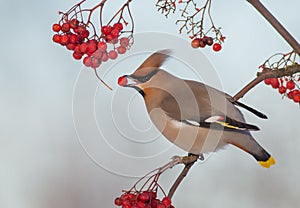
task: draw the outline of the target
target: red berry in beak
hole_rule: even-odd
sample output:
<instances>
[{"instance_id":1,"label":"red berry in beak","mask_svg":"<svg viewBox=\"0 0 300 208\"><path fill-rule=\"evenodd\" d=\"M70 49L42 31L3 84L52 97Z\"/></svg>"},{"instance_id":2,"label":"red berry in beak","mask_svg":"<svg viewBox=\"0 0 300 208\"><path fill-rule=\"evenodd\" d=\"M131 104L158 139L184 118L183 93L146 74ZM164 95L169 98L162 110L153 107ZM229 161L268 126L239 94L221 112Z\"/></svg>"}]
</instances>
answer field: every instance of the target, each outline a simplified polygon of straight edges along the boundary
<instances>
[{"instance_id":1,"label":"red berry in beak","mask_svg":"<svg viewBox=\"0 0 300 208\"><path fill-rule=\"evenodd\" d=\"M123 88L126 84L127 86L128 81L126 77L127 76L122 76L118 78L118 85L122 86Z\"/></svg>"}]
</instances>

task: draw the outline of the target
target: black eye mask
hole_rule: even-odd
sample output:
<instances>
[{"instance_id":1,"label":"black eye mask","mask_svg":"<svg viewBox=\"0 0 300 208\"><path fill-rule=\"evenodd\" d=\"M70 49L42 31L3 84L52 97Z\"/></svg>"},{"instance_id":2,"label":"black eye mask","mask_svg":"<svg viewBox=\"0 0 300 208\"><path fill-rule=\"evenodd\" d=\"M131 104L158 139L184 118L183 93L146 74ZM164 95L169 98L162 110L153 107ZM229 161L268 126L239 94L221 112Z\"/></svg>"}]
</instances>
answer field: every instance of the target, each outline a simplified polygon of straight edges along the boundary
<instances>
[{"instance_id":1,"label":"black eye mask","mask_svg":"<svg viewBox=\"0 0 300 208\"><path fill-rule=\"evenodd\" d=\"M132 77L134 79L138 80L139 82L144 83L150 80L152 77L153 76L158 72L158 69L157 69L155 70L154 70L148 74L144 76L141 77L133 75L129 76Z\"/></svg>"}]
</instances>

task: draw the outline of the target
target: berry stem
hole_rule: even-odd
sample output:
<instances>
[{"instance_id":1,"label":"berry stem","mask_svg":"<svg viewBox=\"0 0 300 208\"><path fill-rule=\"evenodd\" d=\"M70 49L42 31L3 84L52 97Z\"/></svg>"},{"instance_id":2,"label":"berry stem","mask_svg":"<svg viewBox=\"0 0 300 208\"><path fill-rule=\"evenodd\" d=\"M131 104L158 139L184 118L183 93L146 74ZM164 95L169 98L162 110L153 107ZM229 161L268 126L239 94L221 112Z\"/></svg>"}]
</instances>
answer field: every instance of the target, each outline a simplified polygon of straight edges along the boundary
<instances>
[{"instance_id":1,"label":"berry stem","mask_svg":"<svg viewBox=\"0 0 300 208\"><path fill-rule=\"evenodd\" d=\"M86 11L90 12L89 13L86 24L87 26L90 22L90 20L93 13L96 9L100 7L101 10L107 0L103 0L98 4L93 7L94 8L88 9L84 9L80 11L81 13Z\"/></svg>"},{"instance_id":2,"label":"berry stem","mask_svg":"<svg viewBox=\"0 0 300 208\"><path fill-rule=\"evenodd\" d=\"M112 91L113 90L105 81L101 79L96 69L94 69L95 74L98 79L99 80L110 90Z\"/></svg>"},{"instance_id":3,"label":"berry stem","mask_svg":"<svg viewBox=\"0 0 300 208\"><path fill-rule=\"evenodd\" d=\"M287 66L283 68L279 68L275 70L267 69L269 68L263 68L267 71L263 72L259 72L257 73L257 77L248 84L243 88L234 96L234 100L237 100L241 98L249 91L258 84L262 81L268 78L277 78L286 76L290 76L296 73L299 73L300 71L300 65L295 63L289 66Z\"/></svg>"},{"instance_id":4,"label":"berry stem","mask_svg":"<svg viewBox=\"0 0 300 208\"><path fill-rule=\"evenodd\" d=\"M142 177L137 181L136 182L133 186L129 191L129 192L133 190L137 190L137 185L143 180L147 177L149 178L145 181L145 182L141 187L139 191L143 190L143 189L148 183L148 182L158 174L160 175L161 174L156 172L160 170L159 169L158 167L157 169L155 169L151 171Z\"/></svg>"},{"instance_id":5,"label":"berry stem","mask_svg":"<svg viewBox=\"0 0 300 208\"><path fill-rule=\"evenodd\" d=\"M115 14L107 24L107 25L111 25L110 24L116 16L120 13L120 19L121 19L123 15L123 11L125 8L126 6L130 12L129 5L132 0L128 0Z\"/></svg>"},{"instance_id":6,"label":"berry stem","mask_svg":"<svg viewBox=\"0 0 300 208\"><path fill-rule=\"evenodd\" d=\"M300 45L296 40L283 26L271 13L259 0L247 0L269 23L274 27L277 31L287 42L295 51L300 57Z\"/></svg>"}]
</instances>

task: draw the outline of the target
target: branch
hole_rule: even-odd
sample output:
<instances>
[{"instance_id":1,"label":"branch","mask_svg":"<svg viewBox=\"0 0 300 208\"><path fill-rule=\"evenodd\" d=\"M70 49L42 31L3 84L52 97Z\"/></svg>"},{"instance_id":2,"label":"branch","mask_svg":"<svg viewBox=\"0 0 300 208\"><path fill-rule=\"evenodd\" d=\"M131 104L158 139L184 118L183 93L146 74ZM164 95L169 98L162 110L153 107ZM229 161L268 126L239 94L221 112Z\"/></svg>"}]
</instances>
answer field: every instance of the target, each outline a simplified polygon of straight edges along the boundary
<instances>
[{"instance_id":1,"label":"branch","mask_svg":"<svg viewBox=\"0 0 300 208\"><path fill-rule=\"evenodd\" d=\"M261 15L265 17L265 18L277 31L287 42L294 50L300 57L300 46L298 42L296 40L283 26L270 12L259 0L247 0Z\"/></svg>"},{"instance_id":2,"label":"branch","mask_svg":"<svg viewBox=\"0 0 300 208\"><path fill-rule=\"evenodd\" d=\"M182 163L186 166L184 168L172 186L169 191L168 196L171 199L175 192L178 187L189 171L190 169L196 161L200 158L200 160L204 160L204 158L202 154L199 156L200 155L189 154L189 156L183 157L182 156L181 163Z\"/></svg>"},{"instance_id":3,"label":"branch","mask_svg":"<svg viewBox=\"0 0 300 208\"><path fill-rule=\"evenodd\" d=\"M234 96L234 99L237 100L241 98L250 90L262 81L268 78L277 78L285 76L290 76L296 73L299 73L300 71L300 65L298 64L294 64L284 68L280 68L275 70L267 69L269 68L263 68L267 71L265 72L259 72L257 73L257 77L248 84Z\"/></svg>"}]
</instances>

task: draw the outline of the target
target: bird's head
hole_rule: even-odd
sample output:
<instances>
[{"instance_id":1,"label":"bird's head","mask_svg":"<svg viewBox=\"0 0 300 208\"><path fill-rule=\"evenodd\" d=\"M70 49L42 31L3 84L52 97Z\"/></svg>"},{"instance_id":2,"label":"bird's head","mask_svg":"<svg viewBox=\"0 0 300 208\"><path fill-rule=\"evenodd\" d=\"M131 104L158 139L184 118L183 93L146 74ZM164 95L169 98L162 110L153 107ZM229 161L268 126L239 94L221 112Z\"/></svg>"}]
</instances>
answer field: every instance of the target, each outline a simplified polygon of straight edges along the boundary
<instances>
[{"instance_id":1,"label":"bird's head","mask_svg":"<svg viewBox=\"0 0 300 208\"><path fill-rule=\"evenodd\" d=\"M138 68L135 72L130 75L124 75L118 78L118 84L123 87L130 87L135 89L144 96L144 91L146 88L155 87L159 87L164 79L164 75L166 72L160 69L159 68L169 56L170 52L170 50L162 50L154 53L145 60Z\"/></svg>"}]
</instances>

